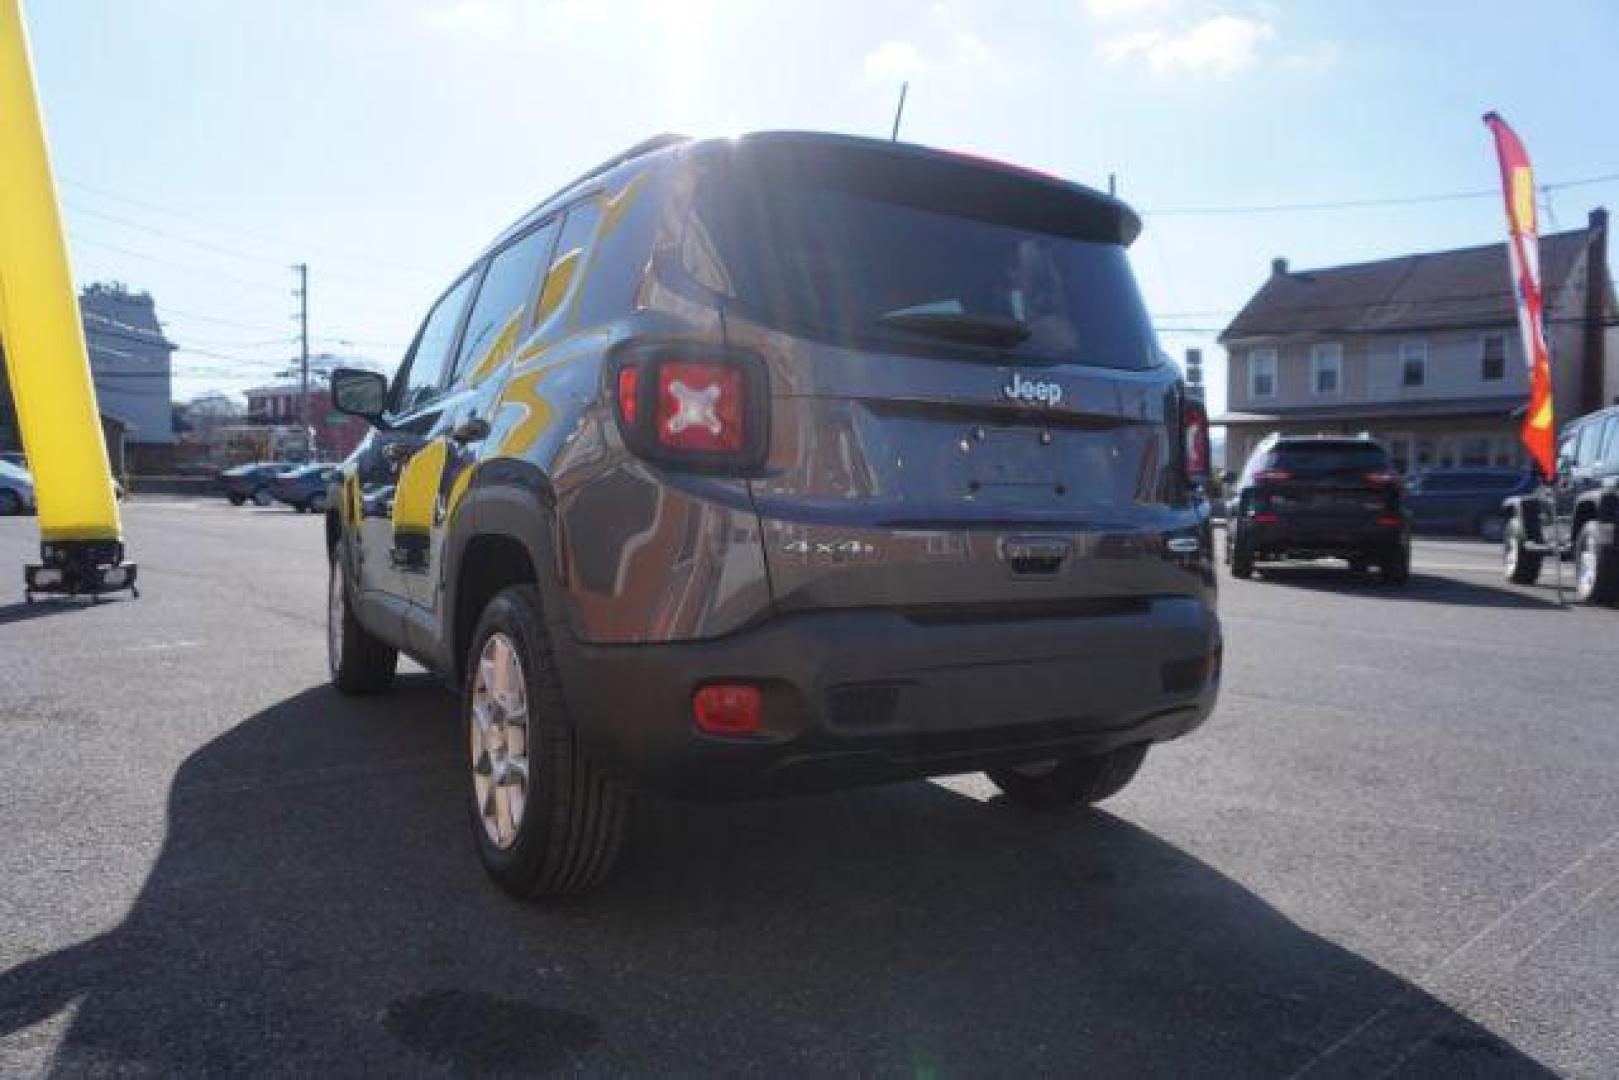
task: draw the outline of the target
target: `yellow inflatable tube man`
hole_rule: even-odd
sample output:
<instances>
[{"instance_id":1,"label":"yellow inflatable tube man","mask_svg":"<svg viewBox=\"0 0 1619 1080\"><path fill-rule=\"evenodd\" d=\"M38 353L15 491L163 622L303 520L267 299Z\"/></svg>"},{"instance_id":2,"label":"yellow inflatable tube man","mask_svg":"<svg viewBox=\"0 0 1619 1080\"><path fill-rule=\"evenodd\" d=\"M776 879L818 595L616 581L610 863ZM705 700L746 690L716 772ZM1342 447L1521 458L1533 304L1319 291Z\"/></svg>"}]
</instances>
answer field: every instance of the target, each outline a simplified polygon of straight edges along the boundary
<instances>
[{"instance_id":1,"label":"yellow inflatable tube man","mask_svg":"<svg viewBox=\"0 0 1619 1080\"><path fill-rule=\"evenodd\" d=\"M0 336L24 445L35 480L43 565L27 568L28 600L36 593L99 593L134 587L135 567L123 562L121 528L68 259L18 0L0 0Z\"/></svg>"}]
</instances>

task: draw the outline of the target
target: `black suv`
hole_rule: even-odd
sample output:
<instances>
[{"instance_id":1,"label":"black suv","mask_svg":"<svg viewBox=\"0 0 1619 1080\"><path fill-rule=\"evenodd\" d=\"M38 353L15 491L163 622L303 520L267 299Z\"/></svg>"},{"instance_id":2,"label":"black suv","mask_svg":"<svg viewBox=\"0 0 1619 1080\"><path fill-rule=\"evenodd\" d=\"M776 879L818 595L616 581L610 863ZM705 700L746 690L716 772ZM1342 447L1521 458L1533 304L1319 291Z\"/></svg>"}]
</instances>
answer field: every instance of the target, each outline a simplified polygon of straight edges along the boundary
<instances>
[{"instance_id":1,"label":"black suv","mask_svg":"<svg viewBox=\"0 0 1619 1080\"><path fill-rule=\"evenodd\" d=\"M785 133L706 141L658 139L596 169L526 215L473 261L430 309L392 385L373 372L335 372L334 402L376 428L345 465L328 515L330 672L343 692L386 687L401 650L461 685L470 829L484 866L503 887L525 896L579 892L605 876L620 845L633 786L693 797L756 796L984 769L1012 802L1049 808L1104 799L1128 783L1151 744L1193 730L1215 705L1222 655L1206 498L1207 415L1158 348L1125 254L1140 222L1120 201L1056 178L921 147L846 137Z\"/></svg>"},{"instance_id":2,"label":"black suv","mask_svg":"<svg viewBox=\"0 0 1619 1080\"><path fill-rule=\"evenodd\" d=\"M1363 572L1376 564L1385 583L1403 584L1408 580L1410 563L1410 520L1403 504L1401 480L1384 448L1373 440L1360 438L1288 437L1272 434L1256 445L1240 477L1226 476L1232 488L1229 498L1227 560L1235 577L1250 578L1258 561L1333 557L1347 560L1352 571Z\"/></svg>"},{"instance_id":3,"label":"black suv","mask_svg":"<svg viewBox=\"0 0 1619 1080\"><path fill-rule=\"evenodd\" d=\"M1556 481L1548 489L1507 499L1504 508L1503 569L1509 581L1528 585L1538 579L1546 556L1573 556L1575 594L1582 602L1604 604L1619 601L1619 541L1615 541L1619 517L1619 406L1587 415L1566 426L1559 441Z\"/></svg>"}]
</instances>

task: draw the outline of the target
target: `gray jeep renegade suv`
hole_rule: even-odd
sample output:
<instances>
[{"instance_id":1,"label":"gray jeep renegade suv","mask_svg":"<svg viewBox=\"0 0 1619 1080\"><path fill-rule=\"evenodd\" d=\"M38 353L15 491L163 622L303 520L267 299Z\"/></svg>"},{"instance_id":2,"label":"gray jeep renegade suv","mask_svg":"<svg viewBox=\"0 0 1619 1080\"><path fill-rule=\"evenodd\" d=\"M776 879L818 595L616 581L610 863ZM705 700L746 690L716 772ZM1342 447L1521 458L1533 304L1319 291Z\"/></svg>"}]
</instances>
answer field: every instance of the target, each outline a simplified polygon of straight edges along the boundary
<instances>
[{"instance_id":1,"label":"gray jeep renegade suv","mask_svg":"<svg viewBox=\"0 0 1619 1080\"><path fill-rule=\"evenodd\" d=\"M778 133L709 141L656 138L585 175L511 227L458 277L428 313L394 381L353 369L333 375L337 407L370 419L375 430L341 469L328 502L330 665L336 687L354 694L384 689L402 651L461 686L471 828L483 862L500 885L525 896L575 893L599 882L615 861L634 785L692 797L745 797L982 770L1018 805L1058 808L1114 794L1135 774L1149 744L1189 732L1213 709L1222 658L1206 497L1207 415L1159 351L1125 256L1140 222L1122 202L1050 176L918 146L815 134Z\"/></svg>"}]
</instances>

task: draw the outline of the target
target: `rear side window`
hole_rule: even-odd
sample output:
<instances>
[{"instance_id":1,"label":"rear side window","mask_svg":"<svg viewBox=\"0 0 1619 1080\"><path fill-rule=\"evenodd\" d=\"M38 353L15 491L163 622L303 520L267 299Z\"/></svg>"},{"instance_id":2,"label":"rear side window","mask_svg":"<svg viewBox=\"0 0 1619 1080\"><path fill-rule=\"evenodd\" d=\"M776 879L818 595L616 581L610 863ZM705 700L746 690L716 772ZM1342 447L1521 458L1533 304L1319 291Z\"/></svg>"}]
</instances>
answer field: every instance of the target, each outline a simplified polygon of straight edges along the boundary
<instances>
[{"instance_id":1,"label":"rear side window","mask_svg":"<svg viewBox=\"0 0 1619 1080\"><path fill-rule=\"evenodd\" d=\"M1033 361L1071 362L1138 370L1156 364L1156 343L1122 244L1081 239L996 220L980 205L970 218L934 205L912 205L895 189L873 194L810 184L749 182L717 170L707 175L699 188L683 248L687 271L756 319L786 331L836 343L914 351L983 347L903 327L921 322L1010 325L1021 341L995 340L995 352Z\"/></svg>"},{"instance_id":2,"label":"rear side window","mask_svg":"<svg viewBox=\"0 0 1619 1080\"><path fill-rule=\"evenodd\" d=\"M458 327L477 276L469 274L454 286L438 303L429 314L403 367L394 394L394 412L407 413L427 403L440 394Z\"/></svg>"},{"instance_id":3,"label":"rear side window","mask_svg":"<svg viewBox=\"0 0 1619 1080\"><path fill-rule=\"evenodd\" d=\"M1611 416L1606 422L1606 435L1601 456L1602 461L1609 467L1619 466L1619 416Z\"/></svg>"},{"instance_id":4,"label":"rear side window","mask_svg":"<svg viewBox=\"0 0 1619 1080\"><path fill-rule=\"evenodd\" d=\"M1597 422L1586 422L1580 429L1575 451L1575 465L1586 469L1599 463L1601 445L1603 437L1602 424Z\"/></svg>"},{"instance_id":5,"label":"rear side window","mask_svg":"<svg viewBox=\"0 0 1619 1080\"><path fill-rule=\"evenodd\" d=\"M590 242L600 218L600 210L593 200L579 203L569 209L543 284L535 322L542 324L552 318L573 293L585 270L588 259Z\"/></svg>"},{"instance_id":6,"label":"rear side window","mask_svg":"<svg viewBox=\"0 0 1619 1080\"><path fill-rule=\"evenodd\" d=\"M556 223L552 222L532 231L500 251L492 258L471 311L459 351L454 378L459 381L471 370L496 367L507 357L520 339L529 300L540 279L541 271L556 235Z\"/></svg>"},{"instance_id":7,"label":"rear side window","mask_svg":"<svg viewBox=\"0 0 1619 1080\"><path fill-rule=\"evenodd\" d=\"M1387 469L1390 465L1388 455L1379 445L1366 442L1336 442L1323 440L1315 442L1281 443L1270 454L1269 467L1298 472L1330 473L1355 470L1370 471Z\"/></svg>"}]
</instances>

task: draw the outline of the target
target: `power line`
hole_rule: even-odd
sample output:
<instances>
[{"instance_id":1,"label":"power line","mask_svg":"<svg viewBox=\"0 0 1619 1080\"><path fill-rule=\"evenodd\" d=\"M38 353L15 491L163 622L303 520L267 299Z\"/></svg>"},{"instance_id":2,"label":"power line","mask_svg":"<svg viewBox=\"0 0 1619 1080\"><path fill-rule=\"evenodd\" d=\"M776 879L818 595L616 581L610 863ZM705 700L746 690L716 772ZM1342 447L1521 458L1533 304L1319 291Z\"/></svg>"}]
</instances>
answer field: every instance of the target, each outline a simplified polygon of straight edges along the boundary
<instances>
[{"instance_id":1,"label":"power line","mask_svg":"<svg viewBox=\"0 0 1619 1080\"><path fill-rule=\"evenodd\" d=\"M66 177L58 177L58 183L71 188L175 218L209 230L231 232L260 242L281 245L287 242L286 237L276 237L238 226L209 222L190 214L156 203L139 199ZM417 275L437 274L436 271L328 245L311 244L300 242L299 247L331 253L335 257ZM277 263L284 263L284 259L271 259Z\"/></svg>"},{"instance_id":2,"label":"power line","mask_svg":"<svg viewBox=\"0 0 1619 1080\"><path fill-rule=\"evenodd\" d=\"M211 269L173 260L132 249L116 244L70 232L70 237L74 243L107 250L120 254L207 278L213 281L228 283L238 287L279 294L284 293L284 289L262 283L219 273Z\"/></svg>"},{"instance_id":3,"label":"power line","mask_svg":"<svg viewBox=\"0 0 1619 1080\"><path fill-rule=\"evenodd\" d=\"M1171 207L1157 210L1142 210L1149 217L1218 216L1326 211L1427 204L1495 197L1501 197L1500 187L1433 194L1363 199L1349 199L1313 202L1218 206ZM1619 181L1619 172L1539 185L1538 191L1547 192Z\"/></svg>"}]
</instances>

